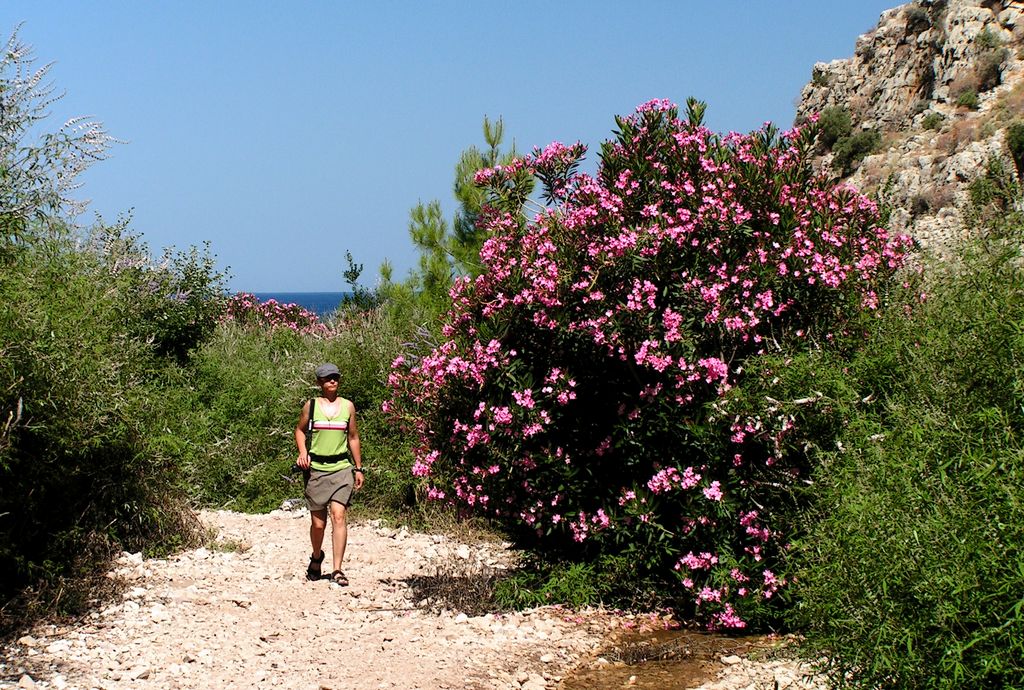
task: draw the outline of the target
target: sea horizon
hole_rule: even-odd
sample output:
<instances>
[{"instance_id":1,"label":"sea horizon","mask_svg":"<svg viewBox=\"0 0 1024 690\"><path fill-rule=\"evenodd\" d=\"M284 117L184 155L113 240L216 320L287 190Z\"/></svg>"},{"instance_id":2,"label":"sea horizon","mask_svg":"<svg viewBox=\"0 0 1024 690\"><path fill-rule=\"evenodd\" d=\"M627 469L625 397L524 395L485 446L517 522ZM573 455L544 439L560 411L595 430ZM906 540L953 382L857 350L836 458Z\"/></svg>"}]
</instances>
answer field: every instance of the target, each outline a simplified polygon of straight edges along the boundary
<instances>
[{"instance_id":1,"label":"sea horizon","mask_svg":"<svg viewBox=\"0 0 1024 690\"><path fill-rule=\"evenodd\" d=\"M344 291L322 292L303 292L290 291L286 292L249 292L262 302L273 300L282 304L296 304L320 316L325 316L335 311L339 305L346 297L351 296L350 292Z\"/></svg>"}]
</instances>

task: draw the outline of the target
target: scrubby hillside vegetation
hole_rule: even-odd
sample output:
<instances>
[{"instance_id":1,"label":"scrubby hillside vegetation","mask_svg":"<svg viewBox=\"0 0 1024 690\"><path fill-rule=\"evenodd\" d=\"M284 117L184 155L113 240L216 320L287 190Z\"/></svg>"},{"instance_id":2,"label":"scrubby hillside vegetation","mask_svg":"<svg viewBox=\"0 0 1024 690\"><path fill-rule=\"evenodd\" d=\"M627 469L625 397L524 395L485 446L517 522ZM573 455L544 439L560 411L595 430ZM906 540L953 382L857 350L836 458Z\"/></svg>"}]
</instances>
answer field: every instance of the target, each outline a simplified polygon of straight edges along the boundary
<instances>
[{"instance_id":1,"label":"scrubby hillside vegetation","mask_svg":"<svg viewBox=\"0 0 1024 690\"><path fill-rule=\"evenodd\" d=\"M15 34L0 57L0 441L0 630L8 632L35 616L86 610L109 583L102 575L110 558L124 550L161 554L202 540L192 510L201 506L265 512L302 493L289 469L295 457L292 431L300 404L314 392L309 374L318 361L336 361L346 373L346 392L358 405L375 472L363 501L364 507L398 512L414 502L407 446L380 416L387 367L425 318L415 305L395 306L388 312L352 310L328 326L301 310L261 305L244 296L228 299L224 276L206 247L153 255L124 221L82 228L71 221L80 210L73 199L77 175L106 155L113 141L98 122L74 121L53 132L46 110L55 94L29 48Z\"/></svg>"},{"instance_id":2,"label":"scrubby hillside vegetation","mask_svg":"<svg viewBox=\"0 0 1024 690\"><path fill-rule=\"evenodd\" d=\"M2 116L0 195L0 538L0 592L3 628L36 603L63 608L77 608L98 565L122 548L166 549L191 539L189 512L185 509L174 467L147 452L161 428L153 406L161 401L161 371L168 359L212 333L218 282L207 261L193 252L158 265L119 225L80 231L67 224L76 175L104 156L112 140L98 123L78 121L32 140L52 94L45 84L46 68L35 70L29 49L14 36L0 57L0 112ZM176 299L196 281L214 290Z\"/></svg>"},{"instance_id":3,"label":"scrubby hillside vegetation","mask_svg":"<svg viewBox=\"0 0 1024 690\"><path fill-rule=\"evenodd\" d=\"M616 121L593 176L579 173L584 146L555 144L527 155L501 150L502 124L484 121L485 150L467 149L455 172L460 211L450 224L435 203L412 209L409 233L423 260L407 281L393 282L390 272L325 321L299 309L225 294L224 278L206 247L153 257L125 222L80 229L71 223L70 181L104 154L111 141L99 124L86 123L25 143L45 118L45 75L15 36L0 63L3 152L0 186L0 623L9 632L26 612L75 612L88 608L109 557L123 549L163 553L201 539L191 512L199 506L264 512L301 493L292 473L294 420L317 363L334 360L357 407L369 473L357 511L416 521L478 517L525 549L529 566L496 584L496 607L552 603L665 606L719 631L796 629L841 686L928 688L1024 687L1024 261L1024 207L1019 174L1024 142L1013 107L1017 11L994 4L919 2L886 13L850 62L816 67L794 130L720 136L703 126L704 104L652 101ZM998 126L971 167L958 157L954 231L912 238L897 231L943 207L907 194L904 183L925 168L919 157L881 153L959 131L979 116ZM933 73L932 80L859 102L864 79L841 76L881 60L891 42L894 62ZM1000 74L980 88L978 110L950 100L964 65L941 72L941 35ZM350 258L345 278L355 285L361 270ZM882 157L892 170L869 176Z\"/></svg>"},{"instance_id":4,"label":"scrubby hillside vegetation","mask_svg":"<svg viewBox=\"0 0 1024 690\"><path fill-rule=\"evenodd\" d=\"M1015 179L980 177L972 187L976 199L969 229L977 237L957 246L955 263L922 256L921 302L913 310L887 309L873 325L863 347L844 353L827 350L808 354L774 370L767 394L809 395L814 400L801 408L800 417L828 434L809 438L819 463L811 489L814 506L802 516L804 530L793 549L797 575L792 619L805 634L812 654L827 656L836 680L863 687L951 688L974 687L1017 688L1024 680L1022 593L1024 589L1024 319L1024 273L1021 253L1024 237L1021 190Z\"/></svg>"},{"instance_id":5,"label":"scrubby hillside vegetation","mask_svg":"<svg viewBox=\"0 0 1024 690\"><path fill-rule=\"evenodd\" d=\"M827 437L812 438L819 464L813 487L815 505L802 516L806 530L797 541L793 620L806 635L810 654L827 657L836 683L859 687L956 688L969 687L1024 688L1024 648L1021 643L1024 560L1021 524L1024 493L1024 280L1021 257L1024 234L1020 180L1024 158L1024 13L1018 2L920 1L884 12L877 27L857 39L853 58L817 64L798 104L798 122L819 114L821 127L815 165L883 199L891 211L889 227L910 232L924 248L915 259L921 282L908 281L907 290L919 291L924 301L905 314L896 309L881 313L863 347L839 357L827 350L797 360L773 374L796 395L807 393L811 376L814 402L801 411L821 429L833 425Z\"/></svg>"},{"instance_id":6,"label":"scrubby hillside vegetation","mask_svg":"<svg viewBox=\"0 0 1024 690\"><path fill-rule=\"evenodd\" d=\"M852 57L815 64L797 103L798 123L818 112L825 130L819 144L819 163L864 191L882 193L892 206L891 228L909 233L937 253L958 242L968 221L963 212L969 205L968 187L992 156L1006 156L1008 148L1016 161L1024 160L1024 10L1019 3L1005 0L917 0L882 13L878 25L855 40Z\"/></svg>"}]
</instances>

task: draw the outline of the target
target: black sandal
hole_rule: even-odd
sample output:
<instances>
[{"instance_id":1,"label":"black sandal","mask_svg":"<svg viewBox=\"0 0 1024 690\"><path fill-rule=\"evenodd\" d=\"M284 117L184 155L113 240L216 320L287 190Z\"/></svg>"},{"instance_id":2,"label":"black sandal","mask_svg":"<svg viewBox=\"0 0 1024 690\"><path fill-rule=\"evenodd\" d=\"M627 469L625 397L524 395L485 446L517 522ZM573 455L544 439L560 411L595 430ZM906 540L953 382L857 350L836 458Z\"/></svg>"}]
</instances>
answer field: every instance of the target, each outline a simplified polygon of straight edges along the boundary
<instances>
[{"instance_id":1,"label":"black sandal","mask_svg":"<svg viewBox=\"0 0 1024 690\"><path fill-rule=\"evenodd\" d=\"M322 549L318 558L312 557L311 555L306 575L307 580L312 581L317 581L322 577L321 565L325 557L325 553Z\"/></svg>"},{"instance_id":2,"label":"black sandal","mask_svg":"<svg viewBox=\"0 0 1024 690\"><path fill-rule=\"evenodd\" d=\"M334 570L331 576L331 579L333 583L343 587L348 586L349 582L347 578L344 573L340 570Z\"/></svg>"}]
</instances>

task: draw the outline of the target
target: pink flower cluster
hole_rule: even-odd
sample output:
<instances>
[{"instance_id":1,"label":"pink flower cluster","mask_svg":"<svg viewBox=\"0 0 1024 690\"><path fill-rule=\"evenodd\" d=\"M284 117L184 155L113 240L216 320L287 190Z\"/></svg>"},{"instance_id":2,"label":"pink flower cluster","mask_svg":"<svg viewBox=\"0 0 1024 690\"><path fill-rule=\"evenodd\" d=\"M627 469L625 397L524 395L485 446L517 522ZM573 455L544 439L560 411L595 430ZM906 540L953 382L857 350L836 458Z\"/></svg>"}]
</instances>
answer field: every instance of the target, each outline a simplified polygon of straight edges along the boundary
<instances>
[{"instance_id":1,"label":"pink flower cluster","mask_svg":"<svg viewBox=\"0 0 1024 690\"><path fill-rule=\"evenodd\" d=\"M235 293L228 301L223 320L233 322L245 327L268 329L287 329L299 334L319 336L323 337L329 334L329 328L319 320L317 315L296 304L290 303L284 304L271 299L263 303L251 293Z\"/></svg>"},{"instance_id":2,"label":"pink flower cluster","mask_svg":"<svg viewBox=\"0 0 1024 690\"><path fill-rule=\"evenodd\" d=\"M783 441L792 428L790 419L730 418L722 425L718 451L709 450L699 433L724 415L712 411L741 379L745 362L789 342L801 347L829 339L853 310L878 306L878 287L902 266L911 242L880 227L877 205L851 188L839 187L812 173L807 160L812 135L796 130L779 135L772 129L720 137L699 124L699 118L679 119L672 103L653 100L619 122L619 136L602 147L602 163L594 177L577 171L584 147L555 144L503 167L479 172L476 180L490 190L494 204L479 219L488 237L480 253L484 273L455 283L442 344L422 356L399 361L390 378L393 395L386 408L420 436L413 472L431 482L429 492L535 533L537 544L576 544L581 549L613 548L612 543L661 543L667 551L657 557L679 580L712 627L742 628L746 612L766 604L786 581L779 563L789 539L754 502L759 488L790 483L799 472L784 463ZM522 196L516 185L533 176L543 181L551 206L529 220L503 202ZM658 538L622 539L624 533Z\"/></svg>"},{"instance_id":3,"label":"pink flower cluster","mask_svg":"<svg viewBox=\"0 0 1024 690\"><path fill-rule=\"evenodd\" d=\"M701 475L695 472L692 467L687 467L682 474L674 467L669 467L659 471L647 481L647 487L654 494L664 493L676 489L689 489L697 486L701 479Z\"/></svg>"}]
</instances>

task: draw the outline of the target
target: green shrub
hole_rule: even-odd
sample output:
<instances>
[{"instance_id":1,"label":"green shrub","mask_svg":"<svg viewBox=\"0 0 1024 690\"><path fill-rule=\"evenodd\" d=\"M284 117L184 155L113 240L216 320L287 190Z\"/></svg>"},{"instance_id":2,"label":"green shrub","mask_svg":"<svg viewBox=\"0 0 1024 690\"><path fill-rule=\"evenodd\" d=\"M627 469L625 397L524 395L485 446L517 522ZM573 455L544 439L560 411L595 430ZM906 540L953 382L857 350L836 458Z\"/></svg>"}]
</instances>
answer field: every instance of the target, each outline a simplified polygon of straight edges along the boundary
<instances>
[{"instance_id":1,"label":"green shrub","mask_svg":"<svg viewBox=\"0 0 1024 690\"><path fill-rule=\"evenodd\" d=\"M1017 170L1018 176L1024 176L1024 121L1018 120L1010 124L1006 131L1006 144Z\"/></svg>"},{"instance_id":2,"label":"green shrub","mask_svg":"<svg viewBox=\"0 0 1024 690\"><path fill-rule=\"evenodd\" d=\"M912 6L907 9L905 16L906 20L906 29L908 34L915 35L927 30L931 27L931 19L926 9L918 6Z\"/></svg>"},{"instance_id":3,"label":"green shrub","mask_svg":"<svg viewBox=\"0 0 1024 690\"><path fill-rule=\"evenodd\" d=\"M936 130L940 129L946 118L941 113L935 112L930 112L922 119L922 127L926 130Z\"/></svg>"},{"instance_id":4,"label":"green shrub","mask_svg":"<svg viewBox=\"0 0 1024 690\"><path fill-rule=\"evenodd\" d=\"M126 221L122 220L115 224L94 229L89 238L90 250L104 261L104 266L118 287L118 294L125 299L126 329L134 338L151 343L156 355L185 363L190 353L210 337L226 306L225 287L226 274L217 270L215 258L210 254L208 243L202 251L194 246L183 252L167 249L159 260L151 257L147 246L128 230Z\"/></svg>"},{"instance_id":5,"label":"green shrub","mask_svg":"<svg viewBox=\"0 0 1024 690\"><path fill-rule=\"evenodd\" d=\"M984 171L968 185L968 191L970 203L965 214L969 223L989 226L989 232L993 231L993 224L1003 225L1007 219L1006 214L1018 199L1020 191L1019 185L1013 178L1004 160L999 157L991 157L986 161Z\"/></svg>"},{"instance_id":6,"label":"green shrub","mask_svg":"<svg viewBox=\"0 0 1024 690\"><path fill-rule=\"evenodd\" d=\"M558 210L521 225L503 208L486 217L490 236L481 253L486 270L474 281L459 281L440 344L396 363L393 385L395 419L418 434L413 472L430 480L429 494L494 520L540 557L589 563L603 556L627 559L635 574L666 582L666 592L712 625L736 628L775 621L787 574L778 568L794 510L789 485L807 472L804 455L778 456L779 446L791 431L786 420L757 407L738 415L722 408L722 399L766 349L805 350L832 339L856 310L872 308L906 249L906 238L880 232L876 204L810 169L813 126L791 138L770 127L746 136L717 137L701 125L704 105L691 99L685 115L663 100L642 104L632 116L616 118L617 138L604 144L597 181L576 175L583 147L554 144L512 168L535 171ZM503 167L479 175L501 190L511 183ZM721 213L736 204L751 211L739 219ZM682 190L715 188L717 195L692 195ZM801 192L778 197L780 185ZM641 238L629 228L646 227ZM693 219L680 230L678 218Z\"/></svg>"},{"instance_id":7,"label":"green shrub","mask_svg":"<svg viewBox=\"0 0 1024 690\"><path fill-rule=\"evenodd\" d=\"M974 37L974 42L978 49L983 52L995 51L1002 47L1003 44L1000 38L993 32L987 28Z\"/></svg>"},{"instance_id":8,"label":"green shrub","mask_svg":"<svg viewBox=\"0 0 1024 690\"><path fill-rule=\"evenodd\" d=\"M644 578L631 560L623 557L604 556L593 562L550 562L534 561L496 581L493 594L496 608L517 610L555 604L563 604L577 609L592 606L601 606L631 610L652 610L660 607L669 601L663 583L653 578Z\"/></svg>"},{"instance_id":9,"label":"green shrub","mask_svg":"<svg viewBox=\"0 0 1024 690\"><path fill-rule=\"evenodd\" d=\"M1002 82L1002 67L1009 54L1008 49L1003 48L982 54L979 58L975 69L977 92L982 93L993 89Z\"/></svg>"},{"instance_id":10,"label":"green shrub","mask_svg":"<svg viewBox=\"0 0 1024 690\"><path fill-rule=\"evenodd\" d=\"M183 252L167 250L158 264L161 268L149 271L149 284L157 283L163 289L157 294L151 289L143 293L147 299L140 310L140 317L137 321L140 336L152 340L158 354L185 361L191 352L211 337L225 306L225 274L217 270L215 257L209 254L209 243L202 252L194 246Z\"/></svg>"},{"instance_id":11,"label":"green shrub","mask_svg":"<svg viewBox=\"0 0 1024 690\"><path fill-rule=\"evenodd\" d=\"M185 482L195 501L203 505L240 510L265 511L276 508L284 497L291 463L294 459L292 433L301 395L297 390L302 380L303 342L302 337L285 329L245 332L228 324L218 328L212 340L193 354L192 366L181 373L191 391L178 402L182 406L171 415L164 452L169 459L177 459L183 470ZM291 390L282 385L282 381L295 381ZM268 492L268 487L278 488L277 492Z\"/></svg>"},{"instance_id":12,"label":"green shrub","mask_svg":"<svg viewBox=\"0 0 1024 690\"><path fill-rule=\"evenodd\" d=\"M156 364L151 346L128 333L130 296L121 294L102 257L83 250L70 232L24 242L19 261L0 272L0 405L7 423L0 434L0 587L5 615L0 617L1 629L31 605L72 610L87 600L88 584L110 556L122 549L158 553L193 538L193 520L175 488L173 464L153 461L146 449L161 416L153 413L154 404L162 408L167 396L150 385Z\"/></svg>"},{"instance_id":13,"label":"green shrub","mask_svg":"<svg viewBox=\"0 0 1024 690\"><path fill-rule=\"evenodd\" d=\"M849 111L843 107L831 107L822 112L818 122L819 127L818 144L825 149L831 149L836 142L849 136L852 130L852 121Z\"/></svg>"},{"instance_id":14,"label":"green shrub","mask_svg":"<svg viewBox=\"0 0 1024 690\"><path fill-rule=\"evenodd\" d=\"M957 98L956 105L968 108L975 111L979 105L979 100L977 92L974 88L963 90Z\"/></svg>"},{"instance_id":15,"label":"green shrub","mask_svg":"<svg viewBox=\"0 0 1024 690\"><path fill-rule=\"evenodd\" d=\"M316 365L327 360L336 363L342 372L341 394L355 403L364 461L368 469L366 486L356 505L362 510L396 514L415 506L417 481L410 475L411 455L409 439L383 418L381 411L390 364L411 338L417 318L413 304L386 303L372 310L342 309L333 322L309 327L307 315L301 315L303 329L291 329L279 316L276 329L260 321L226 321L219 326L211 340L193 353L191 366L180 371L192 393L181 400L164 441L163 456L181 459L186 486L198 504L264 513L279 506L284 499L302 496L301 476L290 473L296 454L293 432L302 402L317 394L312 372Z\"/></svg>"},{"instance_id":16,"label":"green shrub","mask_svg":"<svg viewBox=\"0 0 1024 690\"><path fill-rule=\"evenodd\" d=\"M86 237L68 221L81 209L70 197L80 173L104 157L111 140L99 123L73 119L55 132L46 132L44 120L54 96L46 84L47 67L34 69L32 51L12 35L0 57L0 107L4 125L0 130L0 337L0 635L40 614L80 611L91 600L109 557L122 549L163 552L196 537L194 518L176 489L173 464L152 461L147 447L158 431L165 395L151 384L161 365L148 338L139 338L129 326L139 322L145 297L137 282L125 279L132 267L152 264L133 241L117 242L117 253L101 240L105 229ZM106 234L124 239L123 224ZM112 270L118 260L128 273Z\"/></svg>"},{"instance_id":17,"label":"green shrub","mask_svg":"<svg viewBox=\"0 0 1024 690\"><path fill-rule=\"evenodd\" d=\"M1020 597L1024 587L1024 408L1024 278L1019 255L1024 229L1020 214L1011 214L1008 225L964 248L962 264L934 265L927 283L927 300L908 311L894 308L870 326L873 337L846 357L819 357L813 368L824 395L816 412L833 423L817 441L823 461L814 478L816 509L807 514L808 533L798 542L797 620L804 627L810 656L827 659L835 681L858 687L944 688L1018 688L1024 675L1024 615ZM778 370L777 375L797 382L802 368ZM824 383L842 377L848 391Z\"/></svg>"},{"instance_id":18,"label":"green shrub","mask_svg":"<svg viewBox=\"0 0 1024 690\"><path fill-rule=\"evenodd\" d=\"M596 569L590 563L564 563L554 567L539 565L532 569L522 571L496 584L495 597L500 606L513 609L522 609L555 604L562 604L575 608L599 605L612 588L613 582L600 577Z\"/></svg>"},{"instance_id":19,"label":"green shrub","mask_svg":"<svg viewBox=\"0 0 1024 690\"><path fill-rule=\"evenodd\" d=\"M849 175L864 157L873 152L881 144L881 136L876 130L861 130L854 134L840 139L832 146L833 156L832 167L842 175Z\"/></svg>"}]
</instances>

